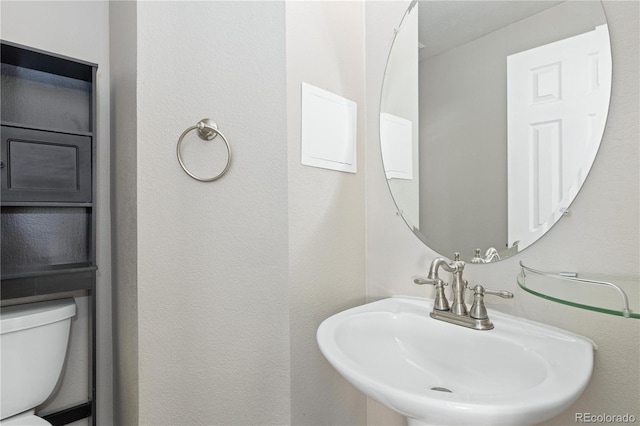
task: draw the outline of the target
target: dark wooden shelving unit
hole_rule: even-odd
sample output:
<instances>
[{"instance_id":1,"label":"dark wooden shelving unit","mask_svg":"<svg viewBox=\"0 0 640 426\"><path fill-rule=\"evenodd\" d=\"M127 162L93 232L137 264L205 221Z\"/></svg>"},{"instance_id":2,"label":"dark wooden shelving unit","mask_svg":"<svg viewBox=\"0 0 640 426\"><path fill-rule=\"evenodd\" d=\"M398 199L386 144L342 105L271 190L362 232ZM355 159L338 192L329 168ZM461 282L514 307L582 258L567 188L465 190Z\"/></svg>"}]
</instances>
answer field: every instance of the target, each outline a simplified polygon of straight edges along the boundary
<instances>
[{"instance_id":1,"label":"dark wooden shelving unit","mask_svg":"<svg viewBox=\"0 0 640 426\"><path fill-rule=\"evenodd\" d=\"M45 419L55 426L90 417L92 425L96 424L96 223L96 64L67 57L6 41L0 41L2 76L0 193L1 215L0 297L4 300L61 294L81 290L87 291L90 301L90 336L89 347L91 362L89 395L87 399L63 410L45 415Z\"/></svg>"}]
</instances>

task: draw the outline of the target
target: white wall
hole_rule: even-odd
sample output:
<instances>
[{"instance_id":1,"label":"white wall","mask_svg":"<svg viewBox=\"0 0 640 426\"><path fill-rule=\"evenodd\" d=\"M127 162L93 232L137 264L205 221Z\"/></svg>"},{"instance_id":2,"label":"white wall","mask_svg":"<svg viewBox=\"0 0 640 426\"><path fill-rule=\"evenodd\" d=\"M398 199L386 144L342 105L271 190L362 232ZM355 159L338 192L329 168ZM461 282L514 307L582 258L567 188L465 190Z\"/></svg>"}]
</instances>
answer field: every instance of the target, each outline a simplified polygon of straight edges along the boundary
<instances>
[{"instance_id":1,"label":"white wall","mask_svg":"<svg viewBox=\"0 0 640 426\"><path fill-rule=\"evenodd\" d=\"M139 424L285 424L289 422L289 362L287 208L287 171L284 3L263 2L140 2L137 11L137 241ZM183 172L176 159L176 144L181 132L206 116L216 121L233 148L233 164L222 180L206 184L192 179ZM219 141L207 145L191 133L185 144L185 160L198 174L214 173L210 158L221 155Z\"/></svg>"},{"instance_id":2,"label":"white wall","mask_svg":"<svg viewBox=\"0 0 640 426\"><path fill-rule=\"evenodd\" d=\"M364 160L364 8L361 2L294 2L142 2L135 7L112 3L112 62L114 66L115 202L128 210L114 209L116 252L116 310L133 323L118 318L116 385L116 419L122 424L364 424L366 399L329 366L316 347L315 332L320 322L333 313L364 302L364 167L355 175L307 167L300 165L300 85L303 80L358 102L358 161ZM216 120L233 148L233 162L227 175L215 183L195 182L180 169L174 153L179 133L205 116ZM210 159L223 152L208 152L193 134L185 141L185 161L198 175L213 174ZM137 376L125 376L131 368Z\"/></svg>"},{"instance_id":3,"label":"white wall","mask_svg":"<svg viewBox=\"0 0 640 426\"><path fill-rule=\"evenodd\" d=\"M291 425L362 424L366 423L366 398L342 378L328 363L319 351L315 337L317 328L324 319L347 308L365 303L364 235L364 129L365 110L364 51L364 6L362 2L348 1L344 2L287 2L286 9L288 166L289 224L289 306L291 369ZM300 165L301 85L302 81L357 102L357 174L345 173Z\"/></svg>"},{"instance_id":4,"label":"white wall","mask_svg":"<svg viewBox=\"0 0 640 426\"><path fill-rule=\"evenodd\" d=\"M578 271L584 274L603 274L633 278L637 281L640 274L640 249L639 126L639 27L637 2L607 1L604 5L611 35L613 60L613 85L610 112L602 146L585 185L572 206L572 216L562 219L544 238L521 254L495 264L467 266L466 277L472 282L481 282L492 288L506 289L516 293L516 299L508 302L487 300L489 306L576 332L591 338L599 345L592 380L582 397L570 408L546 424L573 424L575 412L635 414L640 417L637 396L640 392L640 367L636 353L640 344L640 322L577 309L543 300L518 290L516 279L519 270L518 261L541 269ZM395 213L394 206L384 182L382 166L375 159L379 154L378 132L375 119L378 95L393 27L400 21L407 4L403 2L370 2L366 6L368 131L367 148L367 290L369 300L400 294L432 297L431 290L416 286L410 281L413 275L426 274L429 262L437 255L420 243ZM369 424L403 424L404 419L375 403L369 402Z\"/></svg>"},{"instance_id":5,"label":"white wall","mask_svg":"<svg viewBox=\"0 0 640 426\"><path fill-rule=\"evenodd\" d=\"M109 112L109 74L108 3L104 1L70 2L48 1L2 1L0 5L1 19L0 35L2 39L98 64L97 87L97 176L98 180L97 199L97 263L99 268L97 274L97 315L98 325L97 346L97 421L102 424L112 424L112 387L111 288L110 187L109 176L110 156L109 141L110 135ZM88 347L87 298L80 296L77 300L79 311L73 323L68 360L61 387L55 399L48 401L42 408L42 412L50 412L86 400L88 393L88 374L89 356Z\"/></svg>"}]
</instances>

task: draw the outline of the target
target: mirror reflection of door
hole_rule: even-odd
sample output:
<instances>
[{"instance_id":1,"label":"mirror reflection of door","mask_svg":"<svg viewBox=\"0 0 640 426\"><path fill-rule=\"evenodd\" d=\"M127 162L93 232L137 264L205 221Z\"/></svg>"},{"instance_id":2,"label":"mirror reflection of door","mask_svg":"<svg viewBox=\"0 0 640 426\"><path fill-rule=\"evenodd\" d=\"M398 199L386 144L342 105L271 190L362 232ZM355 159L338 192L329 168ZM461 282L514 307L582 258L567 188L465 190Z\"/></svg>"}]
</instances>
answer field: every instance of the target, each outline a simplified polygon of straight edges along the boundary
<instances>
[{"instance_id":1,"label":"mirror reflection of door","mask_svg":"<svg viewBox=\"0 0 640 426\"><path fill-rule=\"evenodd\" d=\"M577 194L596 155L606 120L611 80L610 46L607 27L603 24L592 31L507 56L508 104L508 241L512 244L518 241L519 247L527 247L547 231L560 217Z\"/></svg>"},{"instance_id":2,"label":"mirror reflection of door","mask_svg":"<svg viewBox=\"0 0 640 426\"><path fill-rule=\"evenodd\" d=\"M484 259L490 249L500 254L491 259L503 259L516 254L537 241L562 215L560 209L568 207L585 179L594 160L603 131L610 97L611 60L607 25L602 6L599 1L506 1L460 0L420 1L411 4L396 33L385 71L380 107L381 150L388 185L399 212L416 236L433 250L449 258L459 251L463 261L474 261L476 248L480 250ZM507 65L526 56L530 52L545 52L520 64L521 81ZM522 153L521 164L508 165L508 159L516 152ZM398 126L400 121L410 123L412 149L409 153L409 126ZM531 105L534 83L537 102ZM524 159L524 153L532 153L535 147L535 156ZM592 40L588 43L575 42L583 37Z\"/></svg>"}]
</instances>

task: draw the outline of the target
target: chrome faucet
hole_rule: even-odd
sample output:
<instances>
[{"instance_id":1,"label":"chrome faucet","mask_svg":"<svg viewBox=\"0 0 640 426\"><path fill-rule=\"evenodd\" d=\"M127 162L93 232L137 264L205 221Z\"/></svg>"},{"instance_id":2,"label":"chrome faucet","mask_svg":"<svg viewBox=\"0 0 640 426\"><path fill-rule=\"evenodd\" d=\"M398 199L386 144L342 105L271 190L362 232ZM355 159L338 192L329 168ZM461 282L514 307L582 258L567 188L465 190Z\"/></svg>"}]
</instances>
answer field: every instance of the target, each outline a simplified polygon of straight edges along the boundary
<instances>
[{"instance_id":1,"label":"chrome faucet","mask_svg":"<svg viewBox=\"0 0 640 426\"><path fill-rule=\"evenodd\" d=\"M433 260L430 266L427 279L421 278L414 279L414 284L431 284L435 286L436 292L433 311L429 314L432 318L443 321L479 330L489 330L495 327L489 319L484 302L484 295L493 295L510 299L514 297L513 292L485 289L481 284L470 288L468 283L463 277L465 262L461 261L459 253L455 253L453 262L449 263L445 258L439 257ZM450 306L444 292L444 288L447 284L439 278L438 271L440 267L453 275L452 286L452 302ZM465 289L473 290L474 294L474 301L470 311L468 311L465 302Z\"/></svg>"}]
</instances>

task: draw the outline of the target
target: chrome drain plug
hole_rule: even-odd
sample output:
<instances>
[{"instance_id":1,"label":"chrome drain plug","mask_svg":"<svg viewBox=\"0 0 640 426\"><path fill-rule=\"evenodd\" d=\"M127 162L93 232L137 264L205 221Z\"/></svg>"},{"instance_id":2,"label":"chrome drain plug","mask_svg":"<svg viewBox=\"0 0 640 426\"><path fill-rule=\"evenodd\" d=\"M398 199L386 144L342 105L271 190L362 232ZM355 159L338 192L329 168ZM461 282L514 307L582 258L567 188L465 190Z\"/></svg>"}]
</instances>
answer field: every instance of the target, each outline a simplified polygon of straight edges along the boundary
<instances>
[{"instance_id":1,"label":"chrome drain plug","mask_svg":"<svg viewBox=\"0 0 640 426\"><path fill-rule=\"evenodd\" d=\"M429 390L444 392L452 393L452 391L446 388L442 387L433 387Z\"/></svg>"}]
</instances>

